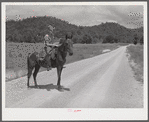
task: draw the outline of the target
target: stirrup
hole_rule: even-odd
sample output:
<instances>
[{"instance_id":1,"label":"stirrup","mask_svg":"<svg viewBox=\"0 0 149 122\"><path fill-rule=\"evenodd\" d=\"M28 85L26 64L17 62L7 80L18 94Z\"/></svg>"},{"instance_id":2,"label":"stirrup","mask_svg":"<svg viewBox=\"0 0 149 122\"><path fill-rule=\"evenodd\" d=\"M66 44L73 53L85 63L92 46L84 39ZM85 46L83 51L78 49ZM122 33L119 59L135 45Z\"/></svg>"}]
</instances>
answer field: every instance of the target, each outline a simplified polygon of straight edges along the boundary
<instances>
[{"instance_id":1,"label":"stirrup","mask_svg":"<svg viewBox=\"0 0 149 122\"><path fill-rule=\"evenodd\" d=\"M52 70L52 68L51 67L47 67L47 71Z\"/></svg>"}]
</instances>

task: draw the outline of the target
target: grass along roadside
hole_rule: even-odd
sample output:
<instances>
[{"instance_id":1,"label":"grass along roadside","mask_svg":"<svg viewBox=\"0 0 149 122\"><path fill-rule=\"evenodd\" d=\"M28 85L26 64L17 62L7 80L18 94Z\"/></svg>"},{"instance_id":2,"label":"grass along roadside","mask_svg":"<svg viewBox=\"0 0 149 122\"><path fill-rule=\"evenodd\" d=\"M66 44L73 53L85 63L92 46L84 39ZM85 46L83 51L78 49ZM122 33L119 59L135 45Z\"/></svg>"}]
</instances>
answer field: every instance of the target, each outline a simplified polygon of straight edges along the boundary
<instances>
[{"instance_id":1,"label":"grass along roadside","mask_svg":"<svg viewBox=\"0 0 149 122\"><path fill-rule=\"evenodd\" d=\"M136 80L142 82L143 84L143 66L144 68L143 63L143 47L144 49L143 45L130 45L132 46L128 46L127 49L127 53L128 59L130 63L130 65L134 73L134 76Z\"/></svg>"},{"instance_id":2,"label":"grass along roadside","mask_svg":"<svg viewBox=\"0 0 149 122\"><path fill-rule=\"evenodd\" d=\"M24 43L7 43L6 52L6 81L10 81L10 80L22 77L27 75L27 57L28 53L31 53L35 51L40 52L42 51L44 45L39 43L38 44ZM74 53L73 56L67 56L66 63L66 64L81 60L102 54L103 53L102 51L107 49L109 50L113 50L124 44L103 44L99 43L101 44L74 44L74 50L73 48ZM39 72L47 70L45 68L41 68Z\"/></svg>"}]
</instances>

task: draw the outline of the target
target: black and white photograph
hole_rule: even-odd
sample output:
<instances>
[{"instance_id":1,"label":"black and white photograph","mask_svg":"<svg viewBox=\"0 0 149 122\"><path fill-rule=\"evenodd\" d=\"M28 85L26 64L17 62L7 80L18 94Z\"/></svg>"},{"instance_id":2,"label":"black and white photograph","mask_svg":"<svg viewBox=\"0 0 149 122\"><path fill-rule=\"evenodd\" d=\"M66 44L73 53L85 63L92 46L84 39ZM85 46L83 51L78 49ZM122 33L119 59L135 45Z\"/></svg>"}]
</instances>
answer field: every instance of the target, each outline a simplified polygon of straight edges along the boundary
<instances>
[{"instance_id":1,"label":"black and white photograph","mask_svg":"<svg viewBox=\"0 0 149 122\"><path fill-rule=\"evenodd\" d=\"M2 25L2 80L2 118L5 120L147 120L147 87L148 83L147 76L147 2L140 1L134 2L127 1L125 2L2 2L2 15L1 19Z\"/></svg>"}]
</instances>

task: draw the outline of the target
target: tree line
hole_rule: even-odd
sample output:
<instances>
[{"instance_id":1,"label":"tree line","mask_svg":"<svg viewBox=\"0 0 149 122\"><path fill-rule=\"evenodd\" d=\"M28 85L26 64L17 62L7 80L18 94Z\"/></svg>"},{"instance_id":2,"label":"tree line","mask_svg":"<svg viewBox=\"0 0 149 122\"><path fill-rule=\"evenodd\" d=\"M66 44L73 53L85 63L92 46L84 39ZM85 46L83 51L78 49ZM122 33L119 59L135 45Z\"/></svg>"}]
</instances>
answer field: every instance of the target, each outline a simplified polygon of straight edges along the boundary
<instances>
[{"instance_id":1,"label":"tree line","mask_svg":"<svg viewBox=\"0 0 149 122\"><path fill-rule=\"evenodd\" d=\"M46 16L42 17L36 17L28 18L21 20L17 21L11 20L6 21L6 41L9 42L19 42L34 43L38 43L43 41L43 39L44 35L49 33L48 25L51 25L55 27L55 29L54 34L55 38L63 38L67 32L72 32L73 36L73 42L76 43L84 43L88 44L95 43L119 43L117 42L126 43L133 43L134 39L137 35L137 39L135 39L135 40L139 40L144 37L143 36L143 26L142 28L134 29L129 29L116 23L104 23L90 27L88 26L79 26L72 24L67 21L63 20L53 17L47 16L49 17Z\"/></svg>"}]
</instances>

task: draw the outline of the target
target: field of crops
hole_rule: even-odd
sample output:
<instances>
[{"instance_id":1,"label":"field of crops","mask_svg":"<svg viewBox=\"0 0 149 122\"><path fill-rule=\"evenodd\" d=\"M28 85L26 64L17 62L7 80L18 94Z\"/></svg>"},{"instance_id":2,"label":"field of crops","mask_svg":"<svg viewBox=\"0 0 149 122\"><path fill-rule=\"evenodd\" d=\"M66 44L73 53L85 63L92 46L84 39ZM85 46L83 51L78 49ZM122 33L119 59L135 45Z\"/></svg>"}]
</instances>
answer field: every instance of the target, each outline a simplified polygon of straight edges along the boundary
<instances>
[{"instance_id":1,"label":"field of crops","mask_svg":"<svg viewBox=\"0 0 149 122\"><path fill-rule=\"evenodd\" d=\"M7 43L6 46L6 80L20 77L24 75L26 75L27 71L26 68L27 70L27 59L28 53L31 53L35 51L38 52L42 53L42 52L44 45L44 44L40 43L42 44L36 43L37 44L27 43Z\"/></svg>"},{"instance_id":2,"label":"field of crops","mask_svg":"<svg viewBox=\"0 0 149 122\"><path fill-rule=\"evenodd\" d=\"M44 44L40 43L35 43L37 44L31 43L6 43L6 81L7 81L24 76L27 74L27 59L28 53L37 52L39 52L42 56ZM67 59L66 64L69 63L70 63L84 59L92 57L97 55L102 54L102 50L107 49L113 50L113 49L117 48L119 44L74 44L74 55L72 56L67 56ZM41 68L40 71L46 70L47 69Z\"/></svg>"}]
</instances>

